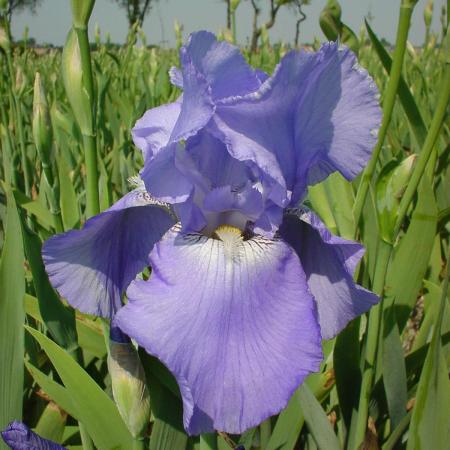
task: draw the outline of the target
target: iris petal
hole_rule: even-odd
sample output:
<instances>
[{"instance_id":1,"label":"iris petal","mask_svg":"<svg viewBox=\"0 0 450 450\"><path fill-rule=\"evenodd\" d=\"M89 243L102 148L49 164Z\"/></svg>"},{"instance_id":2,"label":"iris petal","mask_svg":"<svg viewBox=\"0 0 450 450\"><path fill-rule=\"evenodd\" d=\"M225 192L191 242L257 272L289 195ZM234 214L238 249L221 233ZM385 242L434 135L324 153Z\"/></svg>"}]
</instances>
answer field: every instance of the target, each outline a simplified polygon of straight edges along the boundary
<instances>
[{"instance_id":1,"label":"iris petal","mask_svg":"<svg viewBox=\"0 0 450 450\"><path fill-rule=\"evenodd\" d=\"M155 203L142 188L138 188L126 195L108 210L88 220L81 230L73 230L54 236L45 242L43 248L44 263L51 282L61 295L74 307L85 313L111 318L121 306L121 297L130 282L146 265L148 255L153 246L174 223L174 219L163 206Z\"/></svg>"},{"instance_id":2,"label":"iris petal","mask_svg":"<svg viewBox=\"0 0 450 450\"><path fill-rule=\"evenodd\" d=\"M365 70L358 66L356 58L350 50L343 49L333 42L323 46L318 53L292 52L284 57L272 77L266 80L257 92L245 96L228 99L217 105L214 120L215 134L221 133L232 155L241 160L252 160L281 187L284 178L288 191L294 192L291 205L303 197L307 185L321 181L333 171L339 171L348 179L354 178L362 169L369 159L376 140L376 132L381 120L381 114L377 99L377 89Z\"/></svg>"},{"instance_id":3,"label":"iris petal","mask_svg":"<svg viewBox=\"0 0 450 450\"><path fill-rule=\"evenodd\" d=\"M174 143L166 147L149 161L145 165L140 175L144 181L147 190L154 197L163 202L172 204L184 202L188 199L192 191L193 187L192 183L178 170L175 159L178 152L183 151L179 144Z\"/></svg>"},{"instance_id":4,"label":"iris petal","mask_svg":"<svg viewBox=\"0 0 450 450\"><path fill-rule=\"evenodd\" d=\"M8 425L8 426L1 434L4 441L12 450L65 450L65 448L52 441L43 438L29 429L26 425L20 422L14 421Z\"/></svg>"},{"instance_id":5,"label":"iris petal","mask_svg":"<svg viewBox=\"0 0 450 450\"><path fill-rule=\"evenodd\" d=\"M149 110L137 121L132 131L132 135L134 143L142 152L145 160L154 156L164 147L169 143L171 134L180 114L181 104L179 101L163 105Z\"/></svg>"},{"instance_id":6,"label":"iris petal","mask_svg":"<svg viewBox=\"0 0 450 450\"><path fill-rule=\"evenodd\" d=\"M179 76L173 77L175 83L183 86L183 99L181 112L172 134L172 141L178 141L192 136L207 124L214 113L216 101L226 97L246 94L259 88L260 82L254 71L246 62L238 47L232 45L226 42L218 42L213 34L205 31L191 34L188 43L180 49L180 56L182 81Z\"/></svg>"},{"instance_id":7,"label":"iris petal","mask_svg":"<svg viewBox=\"0 0 450 450\"><path fill-rule=\"evenodd\" d=\"M196 69L188 54L186 54L185 50L181 49L180 52L181 61L183 66L183 99L180 114L172 131L171 141L176 142L197 134L195 133L206 125L214 113L214 105L212 99L209 85L205 77L200 73Z\"/></svg>"},{"instance_id":8,"label":"iris petal","mask_svg":"<svg viewBox=\"0 0 450 450\"><path fill-rule=\"evenodd\" d=\"M261 84L257 74L253 69L246 61L239 48L225 41L217 41L216 37L212 33L204 31L192 33L187 44L183 49L193 63L197 72L202 74L208 82L211 89L212 97L214 101L228 97L244 95L258 89Z\"/></svg>"},{"instance_id":9,"label":"iris petal","mask_svg":"<svg viewBox=\"0 0 450 450\"><path fill-rule=\"evenodd\" d=\"M321 331L324 339L330 339L337 335L348 323L356 317L368 311L379 299L376 295L356 284L352 277L357 264L363 255L364 249L360 244L332 235L316 215L310 211L286 214L280 230L281 237L293 247L298 254L307 277L309 287L317 303Z\"/></svg>"},{"instance_id":10,"label":"iris petal","mask_svg":"<svg viewBox=\"0 0 450 450\"><path fill-rule=\"evenodd\" d=\"M257 237L244 241L237 236L229 242L194 234L186 235L173 228L155 247L150 256L153 272L149 280L133 282L127 292L129 301L116 317L116 324L150 353L157 356L174 374L180 387L184 405L184 425L189 434L198 434L216 429L233 433L239 433L278 412L285 406L292 393L308 374L318 370L322 356L319 329L314 301L308 289L304 272L294 251L283 242Z\"/></svg>"}]
</instances>

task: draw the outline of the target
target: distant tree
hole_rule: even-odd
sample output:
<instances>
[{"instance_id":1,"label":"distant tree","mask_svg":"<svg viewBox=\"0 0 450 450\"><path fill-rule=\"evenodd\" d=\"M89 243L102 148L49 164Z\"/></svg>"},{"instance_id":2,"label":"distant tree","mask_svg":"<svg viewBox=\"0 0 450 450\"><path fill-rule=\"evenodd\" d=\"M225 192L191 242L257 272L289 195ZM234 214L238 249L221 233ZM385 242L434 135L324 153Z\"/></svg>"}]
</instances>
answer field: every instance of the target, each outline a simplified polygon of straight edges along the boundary
<instances>
[{"instance_id":1,"label":"distant tree","mask_svg":"<svg viewBox=\"0 0 450 450\"><path fill-rule=\"evenodd\" d=\"M252 38L251 39L251 50L256 51L258 43L259 38L261 35L264 28L269 29L273 27L275 23L277 15L280 9L284 5L288 5L294 2L292 0L270 0L269 19L262 25L258 27L258 19L261 9L259 0L251 0L251 2L253 9Z\"/></svg>"},{"instance_id":2,"label":"distant tree","mask_svg":"<svg viewBox=\"0 0 450 450\"><path fill-rule=\"evenodd\" d=\"M126 10L129 26L130 30L135 24L142 26L146 15L150 12L152 5L158 0L114 0L121 7Z\"/></svg>"},{"instance_id":3,"label":"distant tree","mask_svg":"<svg viewBox=\"0 0 450 450\"><path fill-rule=\"evenodd\" d=\"M226 13L226 28L229 30L231 30L231 0L223 0L225 1L227 6Z\"/></svg>"},{"instance_id":4,"label":"distant tree","mask_svg":"<svg viewBox=\"0 0 450 450\"><path fill-rule=\"evenodd\" d=\"M36 12L36 8L42 3L42 0L5 0L1 2L3 7L5 8L3 12L0 12L0 19L2 15L4 19L6 19L10 24L13 13L14 14L24 10L30 10L33 14Z\"/></svg>"},{"instance_id":5,"label":"distant tree","mask_svg":"<svg viewBox=\"0 0 450 450\"><path fill-rule=\"evenodd\" d=\"M295 36L294 43L295 47L298 47L299 42L300 28L301 23L306 20L307 17L302 8L310 4L310 0L293 0L289 2L289 5L294 8L299 16L297 20L296 19Z\"/></svg>"}]
</instances>

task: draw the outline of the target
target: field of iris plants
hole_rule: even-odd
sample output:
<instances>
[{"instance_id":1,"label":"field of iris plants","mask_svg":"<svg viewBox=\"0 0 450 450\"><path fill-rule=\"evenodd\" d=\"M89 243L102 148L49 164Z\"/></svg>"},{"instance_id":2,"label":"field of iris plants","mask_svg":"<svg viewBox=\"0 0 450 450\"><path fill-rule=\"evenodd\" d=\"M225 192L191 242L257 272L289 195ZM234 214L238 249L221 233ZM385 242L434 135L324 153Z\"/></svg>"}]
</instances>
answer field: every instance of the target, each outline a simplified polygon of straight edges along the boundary
<instances>
[{"instance_id":1,"label":"field of iris plants","mask_svg":"<svg viewBox=\"0 0 450 450\"><path fill-rule=\"evenodd\" d=\"M255 229L242 231L227 218L203 234L181 234L169 245L174 226L157 246L147 242L158 227L168 229L180 218L194 228L193 212L180 207L185 173L180 168L182 152L194 154L205 140L212 152L221 134L237 164L218 163L235 175L252 156L238 157L248 111L217 93L233 90L220 78L241 73L233 87L242 82L241 61L227 44L218 45L208 33L194 35L188 45L177 32L177 49L148 48L142 30L135 28L122 48L98 42L90 47L86 29L95 0L72 0L73 26L63 50L27 48L26 43L14 45L4 24L0 30L0 425L5 443L14 449L82 449L221 450L368 449L445 450L450 443L450 387L448 374L450 331L448 280L450 193L450 130L447 118L450 90L448 11L441 14L442 31L428 34L422 47L414 48L407 39L415 1L392 2L401 11L394 50L385 48L367 22L356 36L340 19L340 5L331 0L321 15L321 27L328 40L348 45L357 55L359 65L352 66L374 92L378 86L382 117L379 128L370 130L370 153L356 174L339 169L348 162L330 163L338 144L342 160L351 160L361 146L359 124L369 122L370 111L339 117L345 106L334 105L337 118L331 133L328 165L303 174L304 193L288 206L281 226L275 235L256 231L265 227L255 218ZM262 267L283 244L283 239L297 251L317 302L322 341L322 356L304 369L313 345L307 307L298 312L286 286L303 285L279 270L274 275ZM238 246L255 250L261 284L255 309L224 305L216 321L214 309L231 288L228 268L241 265L232 254ZM277 84L266 79L285 55L294 59L286 45L271 45L264 31L258 52L240 49L262 86L253 106ZM323 94L320 76L315 81L305 77L304 86L313 86L303 113L313 118L302 134L312 133L331 95ZM255 112L243 148L266 145L264 126L276 133L285 126L275 115L268 122L264 112ZM219 242L225 250L223 271L211 278L203 251ZM200 62L193 48L196 41L220 50ZM299 235L287 237L297 207L304 221ZM178 107L175 127L170 115L160 116L144 111L166 105L164 111ZM214 127L197 124L212 101ZM168 142L178 133L174 163L159 156L172 150ZM214 59L229 57L228 70L214 71ZM360 95L359 80L350 82L349 99ZM361 242L366 249L360 263L361 248L329 234ZM253 287L249 284L239 302L251 302ZM338 48L314 46L321 58ZM431 1L423 14L429 30ZM339 119L347 125L346 138L341 138ZM179 249L192 246L193 261ZM232 210L249 211L244 200ZM290 328L300 327L287 341L283 340ZM295 138L314 147L316 138L305 139ZM260 183L264 193L270 179L262 177ZM351 275L359 285L375 293L382 301L353 283ZM333 299L352 302L341 309ZM202 82L210 83L205 91L195 91ZM282 92L287 98L294 91L286 85ZM344 71L340 96L346 96ZM168 146L158 154L156 141ZM311 244L320 236L320 252ZM85 221L115 204L107 213ZM58 239L50 237L76 228ZM214 279L210 292L202 287ZM283 77L283 62L275 76ZM275 190L268 201L274 208ZM178 288L182 294L167 300Z\"/></svg>"}]
</instances>

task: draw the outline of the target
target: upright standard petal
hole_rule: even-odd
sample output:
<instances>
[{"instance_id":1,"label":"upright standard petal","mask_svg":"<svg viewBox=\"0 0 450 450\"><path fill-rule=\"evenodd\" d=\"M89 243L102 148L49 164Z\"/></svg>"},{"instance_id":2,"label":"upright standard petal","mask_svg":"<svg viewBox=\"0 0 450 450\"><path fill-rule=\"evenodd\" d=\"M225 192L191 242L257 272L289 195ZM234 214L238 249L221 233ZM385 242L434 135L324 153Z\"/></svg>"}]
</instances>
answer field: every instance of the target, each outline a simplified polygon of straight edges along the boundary
<instances>
[{"instance_id":1,"label":"upright standard petal","mask_svg":"<svg viewBox=\"0 0 450 450\"><path fill-rule=\"evenodd\" d=\"M215 101L228 97L244 95L254 91L258 89L261 83L257 73L253 69L246 61L239 48L225 41L218 41L212 32L200 31L190 35L187 45L183 48L182 52L189 56L190 61L194 64L196 71L204 76L210 86L212 98Z\"/></svg>"},{"instance_id":2,"label":"upright standard petal","mask_svg":"<svg viewBox=\"0 0 450 450\"><path fill-rule=\"evenodd\" d=\"M248 94L258 89L261 84L257 75L247 63L237 47L225 42L218 42L213 34L205 31L190 34L188 43L180 49L181 72L172 71L172 78L175 83L183 88L183 98L181 112L173 131L172 142L190 137L206 125L214 114L215 104L220 99L232 96Z\"/></svg>"},{"instance_id":3,"label":"upright standard petal","mask_svg":"<svg viewBox=\"0 0 450 450\"><path fill-rule=\"evenodd\" d=\"M337 335L351 320L369 310L379 299L376 295L355 283L352 277L357 264L363 255L364 249L360 244L332 235L316 215L310 211L293 211L285 215L284 221L280 229L280 234L284 240L294 248L298 255L306 274L309 287L317 303L321 331L324 339L330 339Z\"/></svg>"},{"instance_id":4,"label":"upright standard petal","mask_svg":"<svg viewBox=\"0 0 450 450\"><path fill-rule=\"evenodd\" d=\"M12 450L65 450L65 448L54 442L43 438L29 429L26 425L18 421L14 421L8 425L8 426L1 434L4 441Z\"/></svg>"},{"instance_id":5,"label":"upright standard petal","mask_svg":"<svg viewBox=\"0 0 450 450\"><path fill-rule=\"evenodd\" d=\"M165 207L151 199L144 189L139 187L126 195L108 210L88 220L81 230L73 230L54 236L45 242L43 248L43 257L47 273L52 284L58 291L72 306L85 313L111 318L121 306L121 297L131 280L146 266L148 255L153 246L174 223L174 219Z\"/></svg>"},{"instance_id":6,"label":"upright standard petal","mask_svg":"<svg viewBox=\"0 0 450 450\"><path fill-rule=\"evenodd\" d=\"M145 160L154 156L164 147L169 143L172 132L180 114L181 108L180 98L177 102L167 104L148 110L136 123L132 131L132 135L134 143L142 152Z\"/></svg>"},{"instance_id":7,"label":"upright standard petal","mask_svg":"<svg viewBox=\"0 0 450 450\"><path fill-rule=\"evenodd\" d=\"M206 125L214 113L214 104L211 95L210 87L204 75L197 71L190 57L183 48L180 51L180 56L183 67L183 98L181 106L180 114L174 127L171 137L171 142L175 142L186 139L191 136L195 135L195 133Z\"/></svg>"},{"instance_id":8,"label":"upright standard petal","mask_svg":"<svg viewBox=\"0 0 450 450\"><path fill-rule=\"evenodd\" d=\"M333 171L339 171L348 179L355 177L369 160L381 119L381 114L377 99L377 89L367 72L360 67L351 51L334 43L324 44L318 53L292 52L284 57L272 77L266 80L258 91L245 96L227 99L217 104L213 122L217 134L221 133L233 156L242 160L252 160L276 182L280 184L280 172L284 179L288 190L293 192L292 205L303 197L307 185L321 181Z\"/></svg>"},{"instance_id":9,"label":"upright standard petal","mask_svg":"<svg viewBox=\"0 0 450 450\"><path fill-rule=\"evenodd\" d=\"M149 281L134 281L127 292L129 301L116 316L116 324L149 352L159 358L174 374L179 384L184 404L184 427L190 435L217 430L238 434L278 412L285 406L293 392L308 374L318 370L322 358L320 333L314 300L309 292L304 272L294 251L282 241L255 237L244 241L235 228L223 226L216 230L217 240L196 234L181 234L178 227L171 230L155 247L150 256L153 271Z\"/></svg>"}]
</instances>

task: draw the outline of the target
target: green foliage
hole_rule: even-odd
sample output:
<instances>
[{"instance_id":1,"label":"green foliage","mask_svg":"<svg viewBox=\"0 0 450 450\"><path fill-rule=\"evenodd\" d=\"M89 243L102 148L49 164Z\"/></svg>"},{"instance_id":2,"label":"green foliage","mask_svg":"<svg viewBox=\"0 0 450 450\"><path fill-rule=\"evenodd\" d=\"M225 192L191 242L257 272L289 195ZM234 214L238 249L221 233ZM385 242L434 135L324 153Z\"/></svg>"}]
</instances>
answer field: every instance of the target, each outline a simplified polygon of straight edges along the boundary
<instances>
[{"instance_id":1,"label":"green foliage","mask_svg":"<svg viewBox=\"0 0 450 450\"><path fill-rule=\"evenodd\" d=\"M20 231L20 221L13 194L7 188L7 205L3 247L0 262L0 394L0 426L3 430L10 421L22 416L22 402L23 366L22 359L24 352L24 338L22 325L24 321L23 296L25 292L25 282L23 265L24 257ZM7 448L4 443L0 442L0 448Z\"/></svg>"},{"instance_id":2,"label":"green foliage","mask_svg":"<svg viewBox=\"0 0 450 450\"><path fill-rule=\"evenodd\" d=\"M54 342L43 334L27 326L28 331L40 345L52 363L66 388L77 417L85 426L97 447L106 449L123 448L130 448L131 436L121 418L114 403L107 395L72 357Z\"/></svg>"},{"instance_id":3,"label":"green foliage","mask_svg":"<svg viewBox=\"0 0 450 450\"><path fill-rule=\"evenodd\" d=\"M432 121L444 92L441 79L447 56L445 43L429 32L425 47L406 50L391 116L358 224L353 215L359 180L350 183L336 173L310 189L306 201L322 218L332 232L350 240L357 236L364 244L367 252L356 274L359 283L382 294L378 332L369 338L375 347L372 382L362 388L370 329L366 316L354 321L334 340L324 343L325 359L319 374L308 377L305 386L296 390L283 412L240 436L210 435L195 438L185 435L182 424L182 404L176 380L158 360L139 350L150 398L151 416L145 427L146 441L141 444L153 450L228 449L233 443L245 446L246 450L273 450L357 448L355 423L361 415L361 405L366 408L370 426L363 425L365 447L407 450L423 448L444 449L448 442L448 356L450 337L450 317L446 295L448 291L445 259L449 251L450 171L449 123L435 125L436 137L425 165L419 166L420 157L429 145ZM102 322L72 310L58 296L49 283L40 258L41 243L58 230L55 215L60 214L62 231L81 226L88 216L86 137L94 141L97 152L99 206L103 211L128 190L127 180L142 168L142 155L133 145L129 130L146 109L175 100L181 92L170 84L167 70L178 63L176 51L136 45L137 27L123 48L100 43L90 54L93 90L87 88L78 32L72 30L62 59L60 50L48 50L41 54L30 48L4 46L0 61L0 142L2 156L0 168L0 185L0 378L0 427L21 417L41 434L71 448L81 448L81 436L90 435L98 449L133 448L132 438L113 400ZM366 23L367 34L356 38L341 21L341 6L330 0L321 15L321 26L328 39L338 39L358 51L359 63L366 68L380 89L382 103L395 57ZM262 46L255 52L242 49L252 65L270 73L289 48L280 44L270 45L268 34L262 31ZM46 106L37 114L33 136L33 78L40 72L39 88L42 95L34 103ZM405 191L419 169L423 172L403 214ZM429 23L430 1L425 16ZM29 325L24 339L23 324ZM368 402L360 402L365 391ZM87 15L80 10L80 21Z\"/></svg>"}]
</instances>

